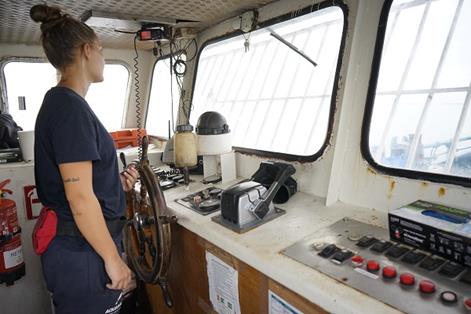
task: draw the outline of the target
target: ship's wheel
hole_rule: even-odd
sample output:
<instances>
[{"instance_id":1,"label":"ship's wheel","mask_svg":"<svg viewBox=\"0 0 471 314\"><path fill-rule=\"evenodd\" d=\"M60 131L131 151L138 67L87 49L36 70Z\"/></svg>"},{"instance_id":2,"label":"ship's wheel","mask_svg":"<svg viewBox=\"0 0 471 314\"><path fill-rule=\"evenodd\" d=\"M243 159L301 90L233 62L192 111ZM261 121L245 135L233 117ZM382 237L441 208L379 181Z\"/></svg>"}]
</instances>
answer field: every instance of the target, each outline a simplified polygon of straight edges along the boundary
<instances>
[{"instance_id":1,"label":"ship's wheel","mask_svg":"<svg viewBox=\"0 0 471 314\"><path fill-rule=\"evenodd\" d=\"M139 279L148 284L159 284L161 288L166 305L171 307L173 302L168 289L167 274L170 265L171 249L171 224L176 222L176 217L169 215L165 199L157 179L150 167L147 155L147 149L148 141L146 136L142 140L142 152L140 161L135 163L135 167L140 176L139 181L135 188L126 194L126 213L127 223L124 229L124 242L127 258Z\"/></svg>"}]
</instances>

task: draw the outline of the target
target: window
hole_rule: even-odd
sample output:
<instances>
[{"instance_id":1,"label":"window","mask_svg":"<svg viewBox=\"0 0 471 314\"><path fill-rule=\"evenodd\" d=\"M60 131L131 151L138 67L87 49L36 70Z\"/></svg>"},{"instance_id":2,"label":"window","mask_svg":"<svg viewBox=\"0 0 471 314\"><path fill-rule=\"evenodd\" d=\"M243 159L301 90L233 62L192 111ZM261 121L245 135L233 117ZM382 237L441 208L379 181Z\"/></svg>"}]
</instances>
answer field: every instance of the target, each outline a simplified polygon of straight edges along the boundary
<instances>
[{"instance_id":1,"label":"window","mask_svg":"<svg viewBox=\"0 0 471 314\"><path fill-rule=\"evenodd\" d=\"M6 88L8 103L8 111L12 116L16 123L25 130L33 130L37 116L45 94L51 87L57 84L58 75L55 69L50 63L40 62L21 62L13 61L7 63L4 68L4 75L6 83ZM18 98L24 96L25 110L20 110Z\"/></svg>"},{"instance_id":2,"label":"window","mask_svg":"<svg viewBox=\"0 0 471 314\"><path fill-rule=\"evenodd\" d=\"M379 166L450 176L471 177L471 112L468 108L471 94L471 43L468 38L471 27L471 1L455 0L400 0L387 3L390 7L386 31L384 37L382 54L380 62L376 91L370 89L370 93L374 93L372 108L366 110L371 119L368 137L368 153Z\"/></svg>"},{"instance_id":3,"label":"window","mask_svg":"<svg viewBox=\"0 0 471 314\"><path fill-rule=\"evenodd\" d=\"M121 128L123 124L124 109L127 102L129 93L128 89L129 77L129 71L123 64L106 64L104 70L104 80L103 82L91 84L87 94L86 99L90 106L107 130L110 131L116 130Z\"/></svg>"},{"instance_id":4,"label":"window","mask_svg":"<svg viewBox=\"0 0 471 314\"><path fill-rule=\"evenodd\" d=\"M218 111L225 117L231 130L233 146L288 155L311 156L320 151L326 140L331 109L332 95L342 37L344 18L343 10L338 7L328 7L284 22L206 46L201 53L198 64L198 70L192 104L193 108L190 121L194 126L201 114L207 111ZM299 54L283 42L283 40L299 49L306 57ZM250 48L245 52L244 43L248 39ZM313 60L318 66L312 65Z\"/></svg>"},{"instance_id":5,"label":"window","mask_svg":"<svg viewBox=\"0 0 471 314\"><path fill-rule=\"evenodd\" d=\"M59 77L58 73L50 63L29 60L27 61L12 61L8 62L4 65L3 72L5 78L8 103L8 110L16 122L20 126L25 130L33 130L37 116L45 94L52 87L56 85ZM88 103L105 127L110 131L121 128L124 109L128 94L127 89L129 78L129 72L126 67L120 64L106 64L104 71L104 82L91 84L86 97ZM23 101L19 99L24 99L25 108L21 108Z\"/></svg>"},{"instance_id":6,"label":"window","mask_svg":"<svg viewBox=\"0 0 471 314\"><path fill-rule=\"evenodd\" d=\"M180 95L179 83L175 74L171 73L170 64L170 57L158 59L155 65L152 78L152 84L150 94L146 123L146 130L148 134L150 134L164 137L168 137L169 133L169 123L172 131L177 118ZM183 61L185 59L184 55L180 55Z\"/></svg>"}]
</instances>

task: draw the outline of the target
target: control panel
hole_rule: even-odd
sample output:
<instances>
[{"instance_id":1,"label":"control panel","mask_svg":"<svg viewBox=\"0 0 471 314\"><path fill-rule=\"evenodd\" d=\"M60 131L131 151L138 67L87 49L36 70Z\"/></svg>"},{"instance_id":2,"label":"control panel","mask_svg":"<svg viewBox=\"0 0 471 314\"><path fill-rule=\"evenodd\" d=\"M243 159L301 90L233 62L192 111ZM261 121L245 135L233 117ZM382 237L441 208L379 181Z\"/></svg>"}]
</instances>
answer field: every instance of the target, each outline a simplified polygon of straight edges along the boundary
<instances>
[{"instance_id":1,"label":"control panel","mask_svg":"<svg viewBox=\"0 0 471 314\"><path fill-rule=\"evenodd\" d=\"M401 243L389 240L389 234L388 230L353 220L349 218L344 218L283 250L281 253L329 276L368 295L407 313L471 313L471 268Z\"/></svg>"}]
</instances>

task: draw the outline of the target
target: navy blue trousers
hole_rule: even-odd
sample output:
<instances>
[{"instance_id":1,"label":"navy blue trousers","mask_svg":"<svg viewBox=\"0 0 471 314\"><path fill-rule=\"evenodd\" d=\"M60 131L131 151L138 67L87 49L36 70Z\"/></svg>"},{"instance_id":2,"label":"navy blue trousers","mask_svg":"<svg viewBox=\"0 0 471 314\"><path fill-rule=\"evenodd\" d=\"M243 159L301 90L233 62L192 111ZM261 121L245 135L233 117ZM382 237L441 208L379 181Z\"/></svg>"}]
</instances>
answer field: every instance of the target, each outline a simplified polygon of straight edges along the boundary
<instances>
[{"instance_id":1,"label":"navy blue trousers","mask_svg":"<svg viewBox=\"0 0 471 314\"><path fill-rule=\"evenodd\" d=\"M96 253L86 240L82 238L63 236L56 236L49 246L47 250L41 257L43 273L48 289L52 294L56 314L119 314L122 301L122 291L106 289L106 285L110 280L105 270L103 261L100 256ZM114 239L119 251L122 252L121 240L121 236Z\"/></svg>"}]
</instances>

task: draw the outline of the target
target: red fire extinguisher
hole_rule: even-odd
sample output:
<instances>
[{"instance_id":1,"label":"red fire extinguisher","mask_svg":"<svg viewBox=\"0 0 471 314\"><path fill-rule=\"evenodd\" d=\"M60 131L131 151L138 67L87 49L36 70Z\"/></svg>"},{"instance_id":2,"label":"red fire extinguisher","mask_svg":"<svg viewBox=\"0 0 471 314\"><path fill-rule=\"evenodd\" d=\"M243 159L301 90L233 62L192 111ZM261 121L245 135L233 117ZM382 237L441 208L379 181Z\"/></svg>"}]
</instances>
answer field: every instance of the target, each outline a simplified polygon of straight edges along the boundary
<instances>
[{"instance_id":1,"label":"red fire extinguisher","mask_svg":"<svg viewBox=\"0 0 471 314\"><path fill-rule=\"evenodd\" d=\"M8 286L11 286L17 280L25 275L25 266L21 243L21 229L19 225L18 220L15 201L5 198L6 193L12 194L12 191L4 188L12 180L8 179L0 183L0 284L4 283Z\"/></svg>"}]
</instances>

